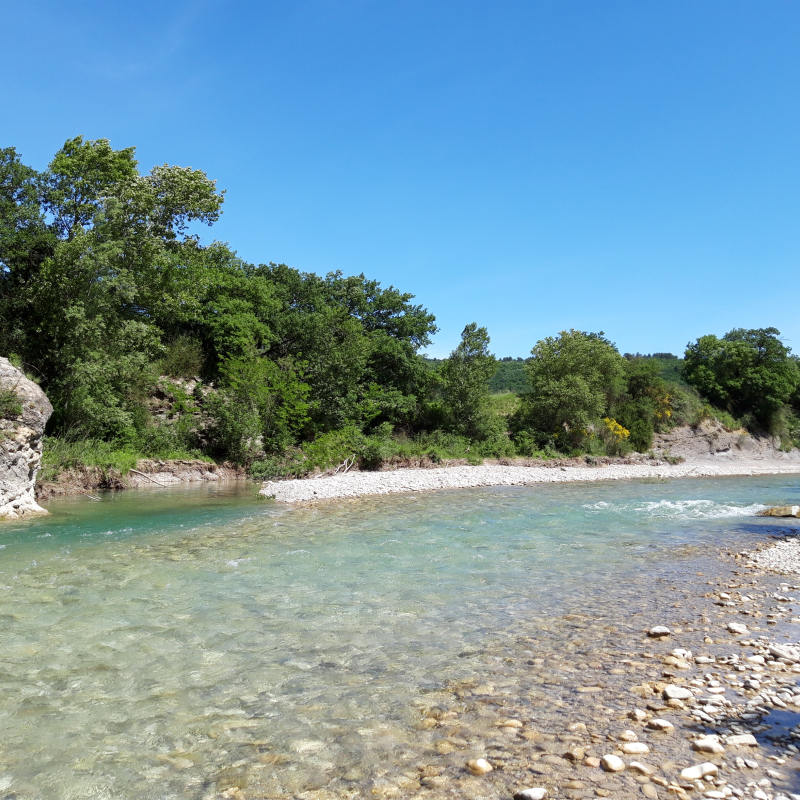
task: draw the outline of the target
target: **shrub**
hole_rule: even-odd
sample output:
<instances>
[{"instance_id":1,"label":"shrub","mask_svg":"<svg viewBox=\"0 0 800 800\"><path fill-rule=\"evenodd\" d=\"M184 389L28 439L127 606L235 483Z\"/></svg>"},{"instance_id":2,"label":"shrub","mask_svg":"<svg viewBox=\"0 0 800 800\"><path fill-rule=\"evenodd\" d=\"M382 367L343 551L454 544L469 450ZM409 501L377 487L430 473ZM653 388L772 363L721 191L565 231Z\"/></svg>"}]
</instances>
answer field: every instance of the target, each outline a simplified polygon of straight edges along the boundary
<instances>
[{"instance_id":1,"label":"shrub","mask_svg":"<svg viewBox=\"0 0 800 800\"><path fill-rule=\"evenodd\" d=\"M190 378L198 376L202 373L204 362L204 356L202 348L199 342L187 336L179 336L166 346L166 352L159 363L159 371L163 374L176 378Z\"/></svg>"}]
</instances>

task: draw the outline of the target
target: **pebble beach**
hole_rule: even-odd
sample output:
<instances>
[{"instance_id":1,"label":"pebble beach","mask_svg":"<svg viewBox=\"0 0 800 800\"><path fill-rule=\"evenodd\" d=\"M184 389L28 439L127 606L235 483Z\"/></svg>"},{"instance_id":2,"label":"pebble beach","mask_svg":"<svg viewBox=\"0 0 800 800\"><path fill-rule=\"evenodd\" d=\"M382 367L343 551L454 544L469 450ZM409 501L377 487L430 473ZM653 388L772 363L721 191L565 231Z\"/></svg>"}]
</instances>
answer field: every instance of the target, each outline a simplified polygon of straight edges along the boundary
<instances>
[{"instance_id":1,"label":"pebble beach","mask_svg":"<svg viewBox=\"0 0 800 800\"><path fill-rule=\"evenodd\" d=\"M738 476L800 473L800 462L775 460L748 460L714 462L695 461L673 464L662 462L634 464L615 464L597 467L587 466L533 467L509 465L456 466L427 469L398 469L393 471L357 472L328 476L265 482L259 493L283 503L310 502L331 499L351 498L368 495L380 495L495 486L520 486L544 483Z\"/></svg>"}]
</instances>

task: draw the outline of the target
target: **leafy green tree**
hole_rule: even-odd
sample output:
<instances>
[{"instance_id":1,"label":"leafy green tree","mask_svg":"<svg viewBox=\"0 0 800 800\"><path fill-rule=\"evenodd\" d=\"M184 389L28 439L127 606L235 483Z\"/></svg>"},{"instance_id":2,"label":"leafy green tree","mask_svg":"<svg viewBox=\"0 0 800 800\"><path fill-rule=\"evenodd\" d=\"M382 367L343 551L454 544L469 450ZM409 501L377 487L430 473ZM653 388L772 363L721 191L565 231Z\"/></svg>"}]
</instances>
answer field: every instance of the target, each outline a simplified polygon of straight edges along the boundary
<instances>
[{"instance_id":1,"label":"leafy green tree","mask_svg":"<svg viewBox=\"0 0 800 800\"><path fill-rule=\"evenodd\" d=\"M610 410L610 415L625 428L629 430L628 444L640 452L647 452L652 446L653 436L656 429L664 426L668 423L672 413L671 396L665 381L661 376L662 367L659 361L653 358L631 357L625 361L625 391L613 404Z\"/></svg>"},{"instance_id":2,"label":"leafy green tree","mask_svg":"<svg viewBox=\"0 0 800 800\"><path fill-rule=\"evenodd\" d=\"M625 388L625 361L616 348L602 333L598 334L570 330L561 332L558 337L547 337L536 344L525 367L531 391L521 397L521 403L513 423L517 431L529 431L536 435L541 444L551 444L562 450L568 450L581 445L605 416L614 401L621 396Z\"/></svg>"},{"instance_id":3,"label":"leafy green tree","mask_svg":"<svg viewBox=\"0 0 800 800\"><path fill-rule=\"evenodd\" d=\"M780 333L776 328L740 329L730 331L721 338L711 335L701 337L694 343L687 345L683 367L685 380L713 404L737 417L750 417L758 425L768 430L774 428L782 411L800 385L800 373L788 347L780 339Z\"/></svg>"},{"instance_id":4,"label":"leafy green tree","mask_svg":"<svg viewBox=\"0 0 800 800\"><path fill-rule=\"evenodd\" d=\"M497 370L496 358L489 352L490 339L486 327L478 327L476 323L469 323L462 332L460 343L444 362L441 369L442 390L445 417L449 430L473 440L482 440L496 432L489 406L489 382Z\"/></svg>"}]
</instances>

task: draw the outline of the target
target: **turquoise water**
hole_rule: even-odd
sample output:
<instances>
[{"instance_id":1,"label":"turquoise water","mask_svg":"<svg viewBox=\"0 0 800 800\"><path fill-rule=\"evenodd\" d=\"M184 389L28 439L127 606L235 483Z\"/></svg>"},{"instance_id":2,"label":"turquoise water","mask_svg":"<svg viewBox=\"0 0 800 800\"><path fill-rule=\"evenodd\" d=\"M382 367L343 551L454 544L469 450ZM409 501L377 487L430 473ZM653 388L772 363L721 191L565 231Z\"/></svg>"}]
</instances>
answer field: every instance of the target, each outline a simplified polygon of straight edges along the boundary
<instances>
[{"instance_id":1,"label":"turquoise water","mask_svg":"<svg viewBox=\"0 0 800 800\"><path fill-rule=\"evenodd\" d=\"M532 716L545 724L563 705L557 682L537 696L525 682L524 660L566 651L589 660L609 657L618 636L661 622L665 603L680 599L683 579L718 568L714 553L723 546L742 550L783 525L754 516L761 504L800 504L798 479L786 476L482 489L365 499L296 509L256 500L254 486L212 486L120 493L95 502L82 498L52 502L50 518L0 527L0 788L18 798L209 798L239 786L246 797L281 796L325 787L346 796L401 777L436 747L438 732L419 729L429 708L449 702L448 687L486 681L513 698L525 695Z\"/></svg>"}]
</instances>

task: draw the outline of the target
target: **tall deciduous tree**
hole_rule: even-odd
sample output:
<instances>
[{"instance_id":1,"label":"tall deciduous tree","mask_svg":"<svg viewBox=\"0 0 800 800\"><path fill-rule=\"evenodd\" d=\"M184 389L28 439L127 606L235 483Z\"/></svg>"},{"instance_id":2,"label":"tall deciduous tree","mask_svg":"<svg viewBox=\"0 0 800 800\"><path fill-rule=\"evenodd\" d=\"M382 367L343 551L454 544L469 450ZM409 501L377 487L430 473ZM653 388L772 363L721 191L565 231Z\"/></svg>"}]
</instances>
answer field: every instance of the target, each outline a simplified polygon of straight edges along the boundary
<instances>
[{"instance_id":1,"label":"tall deciduous tree","mask_svg":"<svg viewBox=\"0 0 800 800\"><path fill-rule=\"evenodd\" d=\"M463 330L460 343L445 361L441 370L445 415L450 428L454 431L471 439L483 439L492 433L492 419L488 410L489 394L489 381L497 371L496 359L489 351L490 339L486 327L478 327L476 323L470 323Z\"/></svg>"},{"instance_id":2,"label":"tall deciduous tree","mask_svg":"<svg viewBox=\"0 0 800 800\"><path fill-rule=\"evenodd\" d=\"M531 391L523 396L519 411L516 416L516 426L539 434L543 442L551 440L561 449L579 444L587 434L607 413L613 401L623 393L625 386L625 360L603 335L570 330L555 337L548 337L538 342L531 351L532 355L525 367Z\"/></svg>"}]
</instances>

